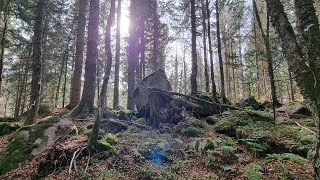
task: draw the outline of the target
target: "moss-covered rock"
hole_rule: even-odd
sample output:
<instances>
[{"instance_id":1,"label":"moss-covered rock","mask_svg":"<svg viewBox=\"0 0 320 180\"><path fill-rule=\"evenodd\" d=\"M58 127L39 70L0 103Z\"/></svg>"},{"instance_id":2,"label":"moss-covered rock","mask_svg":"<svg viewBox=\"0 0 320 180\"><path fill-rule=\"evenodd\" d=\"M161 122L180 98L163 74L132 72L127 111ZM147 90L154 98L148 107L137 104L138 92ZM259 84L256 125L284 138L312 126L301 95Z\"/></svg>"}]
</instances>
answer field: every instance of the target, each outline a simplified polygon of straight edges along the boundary
<instances>
[{"instance_id":1,"label":"moss-covered rock","mask_svg":"<svg viewBox=\"0 0 320 180\"><path fill-rule=\"evenodd\" d=\"M17 122L21 120L19 118L11 117L0 117L0 122Z\"/></svg>"},{"instance_id":2,"label":"moss-covered rock","mask_svg":"<svg viewBox=\"0 0 320 180\"><path fill-rule=\"evenodd\" d=\"M22 127L23 125L22 123L18 123L4 122L0 122L0 136L4 136L3 135L11 133Z\"/></svg>"},{"instance_id":3,"label":"moss-covered rock","mask_svg":"<svg viewBox=\"0 0 320 180\"><path fill-rule=\"evenodd\" d=\"M120 122L112 119L106 120L108 119L104 119L101 121L100 128L101 129L106 133L116 133L120 132L125 131L128 129L128 125L125 123Z\"/></svg>"},{"instance_id":4,"label":"moss-covered rock","mask_svg":"<svg viewBox=\"0 0 320 180\"><path fill-rule=\"evenodd\" d=\"M249 97L244 99L243 99L238 103L235 105L241 108L251 107L252 108L255 110L259 110L264 108L256 101L256 99L252 96Z\"/></svg>"},{"instance_id":5,"label":"moss-covered rock","mask_svg":"<svg viewBox=\"0 0 320 180\"><path fill-rule=\"evenodd\" d=\"M229 136L235 137L236 135L236 131L237 127L242 126L252 125L258 122L267 122L271 124L273 121L270 115L265 113L254 111L246 110L248 111L230 111L230 113L223 115L217 123L216 122L215 130L219 133L225 134Z\"/></svg>"},{"instance_id":6,"label":"moss-covered rock","mask_svg":"<svg viewBox=\"0 0 320 180\"><path fill-rule=\"evenodd\" d=\"M216 124L219 120L220 119L214 116L209 116L205 119L208 124L212 125Z\"/></svg>"},{"instance_id":7,"label":"moss-covered rock","mask_svg":"<svg viewBox=\"0 0 320 180\"><path fill-rule=\"evenodd\" d=\"M52 126L54 123L58 122L58 118L46 118L35 124L29 126L25 126L21 128L13 134L12 138L8 144L5 150L1 159L0 160L0 174L2 174L12 169L16 168L25 164L32 156L30 155L33 149L38 147L35 143L38 138L42 138L44 140L48 140L44 135L45 130Z\"/></svg>"},{"instance_id":8,"label":"moss-covered rock","mask_svg":"<svg viewBox=\"0 0 320 180\"><path fill-rule=\"evenodd\" d=\"M208 126L207 123L200 120L194 119L196 120L192 120L190 123L190 124L192 127L201 128L206 128Z\"/></svg>"},{"instance_id":9,"label":"moss-covered rock","mask_svg":"<svg viewBox=\"0 0 320 180\"><path fill-rule=\"evenodd\" d=\"M181 131L180 131L182 135L189 137L199 137L202 133L200 130L194 127L188 127L181 129Z\"/></svg>"},{"instance_id":10,"label":"moss-covered rock","mask_svg":"<svg viewBox=\"0 0 320 180\"><path fill-rule=\"evenodd\" d=\"M198 152L205 152L209 150L214 150L215 146L215 145L212 139L208 138L200 138L196 139L192 142L190 144L191 149L192 149Z\"/></svg>"}]
</instances>

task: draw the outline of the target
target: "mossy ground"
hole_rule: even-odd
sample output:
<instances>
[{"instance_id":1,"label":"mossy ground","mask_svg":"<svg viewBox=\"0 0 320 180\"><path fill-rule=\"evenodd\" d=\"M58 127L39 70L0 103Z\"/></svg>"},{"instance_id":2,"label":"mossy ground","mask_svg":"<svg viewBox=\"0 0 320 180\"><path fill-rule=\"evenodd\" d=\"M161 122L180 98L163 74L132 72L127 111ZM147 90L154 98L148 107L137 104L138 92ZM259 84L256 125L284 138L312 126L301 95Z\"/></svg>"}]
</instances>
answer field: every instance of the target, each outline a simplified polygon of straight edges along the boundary
<instances>
[{"instance_id":1,"label":"mossy ground","mask_svg":"<svg viewBox=\"0 0 320 180\"><path fill-rule=\"evenodd\" d=\"M176 125L170 124L161 124L160 130L151 130L131 125L124 131L111 134L101 134L100 142L109 153L103 153L91 154L87 173L83 173L90 156L86 155L77 160L77 166L80 173L72 172L71 176L68 175L68 167L64 166L46 176L63 179L67 177L74 179L248 179L276 179L280 176L280 179L290 178L299 179L312 179L313 169L310 161L294 154L285 154L290 152L290 148L299 147L312 148L314 141L313 137L299 128L293 123L284 122L274 125L271 115L254 111L232 111L219 117L216 124L208 124L205 119L201 120L192 117L188 117L185 121L181 122ZM289 146L283 152L275 153L265 150L260 157L256 151L263 149L263 142L267 147L269 142L275 142ZM81 134L90 133L90 126L91 122L87 122L73 128L74 129L71 137L85 136ZM235 128L235 136L231 137L215 132L216 129L224 126ZM148 123L138 119L136 123L145 124ZM19 152L22 158L27 152ZM11 143L15 145L22 143L15 139L16 144ZM45 129L45 125L41 126ZM75 142L71 141L67 144Z\"/></svg>"},{"instance_id":2,"label":"mossy ground","mask_svg":"<svg viewBox=\"0 0 320 180\"><path fill-rule=\"evenodd\" d=\"M27 126L22 127L13 134L6 148L1 157L0 162L0 174L2 174L10 170L24 165L31 158L30 154L33 148L36 148L34 144L35 140L39 138L43 137L45 129L46 129L56 122L57 122L58 118L53 117L44 119L33 125ZM24 133L22 132L28 132L27 134L23 135Z\"/></svg>"}]
</instances>

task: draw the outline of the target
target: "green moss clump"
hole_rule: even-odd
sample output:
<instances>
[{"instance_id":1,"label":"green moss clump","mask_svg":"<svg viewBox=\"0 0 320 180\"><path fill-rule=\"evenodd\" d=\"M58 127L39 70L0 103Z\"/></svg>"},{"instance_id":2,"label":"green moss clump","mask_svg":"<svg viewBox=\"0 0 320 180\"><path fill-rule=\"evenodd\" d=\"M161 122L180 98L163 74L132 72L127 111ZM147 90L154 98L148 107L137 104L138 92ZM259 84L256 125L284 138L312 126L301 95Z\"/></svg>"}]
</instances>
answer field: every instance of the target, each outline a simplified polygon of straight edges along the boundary
<instances>
[{"instance_id":1,"label":"green moss clump","mask_svg":"<svg viewBox=\"0 0 320 180\"><path fill-rule=\"evenodd\" d=\"M205 160L205 164L206 166L214 169L219 167L232 164L238 161L238 158L236 154L235 153L235 148L231 147L232 146L221 146L223 147L215 148L217 149L207 151L207 156Z\"/></svg>"},{"instance_id":2,"label":"green moss clump","mask_svg":"<svg viewBox=\"0 0 320 180\"><path fill-rule=\"evenodd\" d=\"M19 130L14 133L4 152L2 157L0 160L0 174L2 174L21 166L25 164L30 158L30 152L31 154L33 148L35 148L34 143L38 138L42 138L44 135L44 131L55 123L56 123L58 119L56 118L47 118L35 124L28 126L21 127ZM29 132L29 136L25 137L27 136L22 135L21 131L25 131Z\"/></svg>"},{"instance_id":3,"label":"green moss clump","mask_svg":"<svg viewBox=\"0 0 320 180\"><path fill-rule=\"evenodd\" d=\"M220 119L214 116L209 116L205 119L208 124L212 125L216 124L219 120Z\"/></svg>"},{"instance_id":4,"label":"green moss clump","mask_svg":"<svg viewBox=\"0 0 320 180\"><path fill-rule=\"evenodd\" d=\"M16 122L20 120L19 118L9 117L0 117L0 122Z\"/></svg>"},{"instance_id":5,"label":"green moss clump","mask_svg":"<svg viewBox=\"0 0 320 180\"><path fill-rule=\"evenodd\" d=\"M261 171L263 171L263 167L261 165L254 163L248 165L247 164L246 169L244 173L244 177L248 178L248 180L261 180L262 178Z\"/></svg>"},{"instance_id":6,"label":"green moss clump","mask_svg":"<svg viewBox=\"0 0 320 180\"><path fill-rule=\"evenodd\" d=\"M45 115L49 114L52 110L52 108L50 104L43 104L45 103L39 105L39 110L38 111L39 115Z\"/></svg>"},{"instance_id":7,"label":"green moss clump","mask_svg":"<svg viewBox=\"0 0 320 180\"><path fill-rule=\"evenodd\" d=\"M184 128L181 130L181 134L182 134L188 137L199 137L202 133L201 131L196 128L192 127L186 127L188 128Z\"/></svg>"},{"instance_id":8,"label":"green moss clump","mask_svg":"<svg viewBox=\"0 0 320 180\"><path fill-rule=\"evenodd\" d=\"M109 144L113 145L117 143L117 139L115 135L110 133L107 133L109 134L105 134L102 138L102 141L108 142Z\"/></svg>"},{"instance_id":9,"label":"green moss clump","mask_svg":"<svg viewBox=\"0 0 320 180\"><path fill-rule=\"evenodd\" d=\"M199 138L197 139L191 143L190 147L196 151L201 152L205 152L209 150L214 150L215 146L216 147L213 141L211 140L213 139L207 138Z\"/></svg>"},{"instance_id":10,"label":"green moss clump","mask_svg":"<svg viewBox=\"0 0 320 180\"><path fill-rule=\"evenodd\" d=\"M13 132L22 127L24 125L21 123L16 123L4 122L0 122L0 136L2 136Z\"/></svg>"},{"instance_id":11,"label":"green moss clump","mask_svg":"<svg viewBox=\"0 0 320 180\"><path fill-rule=\"evenodd\" d=\"M190 125L197 128L206 128L208 125L204 122L199 120L195 120L191 122Z\"/></svg>"}]
</instances>

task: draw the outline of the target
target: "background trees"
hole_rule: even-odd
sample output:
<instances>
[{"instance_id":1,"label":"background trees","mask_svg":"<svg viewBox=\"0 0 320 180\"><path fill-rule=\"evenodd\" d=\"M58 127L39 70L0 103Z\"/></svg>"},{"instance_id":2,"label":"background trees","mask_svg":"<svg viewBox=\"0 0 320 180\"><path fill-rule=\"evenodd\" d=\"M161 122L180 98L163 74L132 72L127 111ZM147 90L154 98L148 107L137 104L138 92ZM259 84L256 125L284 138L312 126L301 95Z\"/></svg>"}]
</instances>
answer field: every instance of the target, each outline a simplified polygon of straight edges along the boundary
<instances>
[{"instance_id":1,"label":"background trees","mask_svg":"<svg viewBox=\"0 0 320 180\"><path fill-rule=\"evenodd\" d=\"M256 1L257 10L261 23L261 29L258 22L251 2L241 1L194 1L194 12L191 13L191 1L182 0L170 2L160 0L123 2L116 2L117 12L117 24L110 27L110 49L113 53L111 66L106 64L107 56L104 52L107 14L109 14L111 3L107 2L100 5L101 14L100 27L94 30L96 40L92 41L92 32L86 36L86 30L92 31L93 26L87 27L85 17L89 9L86 9L88 1L78 0L69 2L48 1L46 16L43 20L43 29L41 46L42 78L39 103L54 106L60 108L67 105L71 109L78 105L82 94L82 100L89 98L90 104L87 112L92 112L101 92L102 79L109 73L104 73L105 66L111 69L106 92L107 106L126 106L130 109L135 109L131 102L133 89L138 82L157 68L164 69L169 77L174 91L182 93L191 94L191 83L190 79L192 74L193 93L200 91L208 91L208 83L213 96L217 92L232 102L236 102L245 97L254 96L261 101L272 100L272 84L269 77L267 60L262 31L267 33L267 11L266 4L262 1ZM29 98L31 91L32 55L34 50L32 41L35 5L37 1L4 1L1 10L1 22L0 26L3 52L3 73L1 104L6 108L6 115L18 116L30 109ZM288 62L283 54L274 29L270 26L269 31L270 52L272 56L275 99L282 103L302 98L292 76L293 71L288 71ZM87 70L82 70L82 57L85 53ZM293 24L295 19L294 14L289 14L289 19ZM295 10L287 2L284 7L289 10ZM128 20L133 22L128 30ZM98 49L92 48L96 41ZM192 58L192 52L198 56ZM192 34L196 41L192 41ZM195 23L190 23L193 18ZM93 25L97 27L97 21ZM86 82L84 86L82 81Z\"/></svg>"}]
</instances>

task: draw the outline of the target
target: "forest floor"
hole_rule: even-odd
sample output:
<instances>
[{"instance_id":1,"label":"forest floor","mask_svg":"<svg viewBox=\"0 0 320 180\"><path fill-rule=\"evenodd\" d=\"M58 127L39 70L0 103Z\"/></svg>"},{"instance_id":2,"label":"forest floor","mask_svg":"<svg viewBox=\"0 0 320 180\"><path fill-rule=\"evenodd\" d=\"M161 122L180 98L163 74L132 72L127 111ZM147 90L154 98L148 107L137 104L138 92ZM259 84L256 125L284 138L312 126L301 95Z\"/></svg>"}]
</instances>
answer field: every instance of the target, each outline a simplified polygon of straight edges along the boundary
<instances>
[{"instance_id":1,"label":"forest floor","mask_svg":"<svg viewBox=\"0 0 320 180\"><path fill-rule=\"evenodd\" d=\"M210 117L200 120L190 115L183 121L175 125L171 124L161 124L160 130L149 129L144 119L135 120L134 123L122 123L127 127L120 132L112 134L102 134L101 141L107 142L110 146L107 153L99 153L91 155L84 152L80 153L87 143L87 138L92 127L93 119L86 121L74 120L70 123L62 124L66 132L60 134L56 139L55 143L47 146L42 152L33 156L28 155L28 161L21 163L16 167L0 176L0 179L40 179L46 177L46 179L157 179L289 179L313 179L313 169L312 164L307 158L315 144L315 138L313 134L315 125L312 118L291 119L280 113L275 125L271 118L271 113L249 110L243 111L228 111L220 115ZM0 165L6 155L5 147L10 148L17 137L17 131L0 137ZM62 119L57 112L52 118ZM35 130L29 130L30 134ZM135 126L139 124L145 126Z\"/></svg>"}]
</instances>

